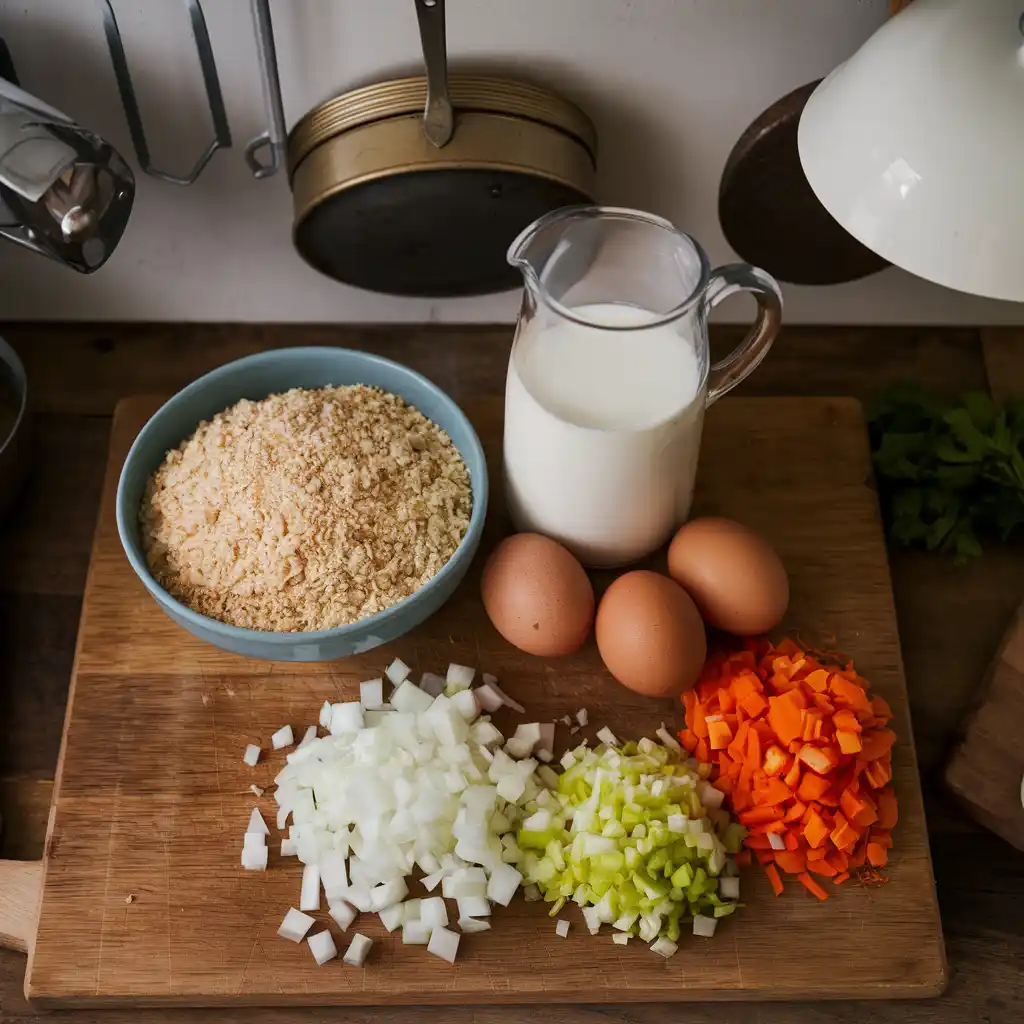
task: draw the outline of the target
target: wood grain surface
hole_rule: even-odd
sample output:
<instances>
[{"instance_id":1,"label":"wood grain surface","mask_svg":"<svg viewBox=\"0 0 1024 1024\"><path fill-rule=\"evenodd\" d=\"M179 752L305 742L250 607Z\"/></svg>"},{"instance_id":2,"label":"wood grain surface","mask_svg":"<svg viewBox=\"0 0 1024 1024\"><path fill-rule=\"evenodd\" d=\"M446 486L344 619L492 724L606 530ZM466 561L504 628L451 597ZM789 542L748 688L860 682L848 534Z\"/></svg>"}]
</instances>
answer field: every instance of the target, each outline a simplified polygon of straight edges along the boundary
<instances>
[{"instance_id":1,"label":"wood grain surface","mask_svg":"<svg viewBox=\"0 0 1024 1024\"><path fill-rule=\"evenodd\" d=\"M460 661L491 669L541 721L587 705L594 726L607 721L622 735L637 735L680 717L674 702L648 702L619 687L604 673L592 643L576 656L548 664L508 648L487 622L476 596L479 565L449 605L402 641L363 656L325 665L268 665L223 653L183 633L151 602L122 555L113 520L113 492L123 455L156 401L131 399L119 407L83 613L46 864L40 923L25 990L40 1005L596 1002L694 999L928 996L945 986L945 962L888 573L859 405L849 400L728 399L710 412L697 494L698 511L737 515L768 534L794 575L790 626L847 650L894 708L899 735L894 778L902 806L890 884L878 890L847 886L823 906L794 887L777 901L758 871L745 879L746 909L710 943L687 938L681 954L666 964L640 946L621 949L585 934L578 920L568 940L557 939L542 906L519 902L495 916L493 932L469 939L454 969L400 944L367 915L359 923L377 942L368 968L316 967L307 950L276 938L276 927L297 894L300 866L273 855L268 874L244 873L238 866L240 839L254 800L248 784L268 786L282 758L269 755L254 772L240 762L247 741L269 746L269 734L286 721L297 727L313 722L322 700L356 697L358 680L378 673L398 653L420 672ZM465 406L486 444L492 469L497 465L502 403L491 399ZM485 546L506 530L498 498ZM259 802L270 819L270 794Z\"/></svg>"}]
</instances>

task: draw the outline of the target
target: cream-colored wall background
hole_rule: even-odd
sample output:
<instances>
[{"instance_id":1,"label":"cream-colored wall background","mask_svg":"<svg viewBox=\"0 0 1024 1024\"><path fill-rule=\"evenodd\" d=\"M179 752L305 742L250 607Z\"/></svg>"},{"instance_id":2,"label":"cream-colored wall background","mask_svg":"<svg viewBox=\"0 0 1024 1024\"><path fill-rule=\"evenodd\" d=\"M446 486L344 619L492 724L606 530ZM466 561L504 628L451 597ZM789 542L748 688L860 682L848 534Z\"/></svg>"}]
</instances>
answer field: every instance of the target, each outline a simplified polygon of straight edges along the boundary
<instances>
[{"instance_id":1,"label":"cream-colored wall background","mask_svg":"<svg viewBox=\"0 0 1024 1024\"><path fill-rule=\"evenodd\" d=\"M447 0L451 63L485 65L554 86L584 106L596 120L601 136L600 199L645 208L667 216L702 240L716 263L734 258L718 228L715 197L726 154L749 121L781 94L827 72L847 56L885 19L886 0ZM185 190L141 176L136 207L123 243L103 271L86 279L0 242L0 318L258 321L501 321L515 316L516 295L442 301L396 299L359 292L323 279L298 259L290 244L290 198L284 177L254 182L242 161L241 145L264 126L248 0L205 0L206 11L236 146L217 155L197 184ZM272 0L288 123L334 92L417 68L418 38L412 0ZM23 85L132 153L103 40L96 0L0 0L0 32L10 47ZM179 0L114 0L140 93L152 149L160 162L180 171L190 165L209 131L184 7ZM1009 323L1024 320L1024 307L961 296L893 270L841 288L786 288L788 321L832 322ZM748 307L739 301L725 306L723 319L746 319Z\"/></svg>"}]
</instances>

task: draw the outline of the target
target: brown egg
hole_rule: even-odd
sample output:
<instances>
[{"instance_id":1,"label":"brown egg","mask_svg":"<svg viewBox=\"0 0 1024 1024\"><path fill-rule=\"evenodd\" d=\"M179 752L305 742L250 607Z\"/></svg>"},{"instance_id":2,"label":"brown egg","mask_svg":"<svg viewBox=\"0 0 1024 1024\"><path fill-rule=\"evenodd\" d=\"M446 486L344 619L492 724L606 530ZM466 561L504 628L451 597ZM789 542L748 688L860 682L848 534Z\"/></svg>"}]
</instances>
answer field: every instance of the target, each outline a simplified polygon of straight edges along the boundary
<instances>
[{"instance_id":1,"label":"brown egg","mask_svg":"<svg viewBox=\"0 0 1024 1024\"><path fill-rule=\"evenodd\" d=\"M699 612L687 593L668 577L647 570L637 570L625 574L614 581L603 596L597 612L595 631L598 648L606 667L619 682L637 692L650 697L676 697L696 682L706 658L706 636Z\"/></svg>"},{"instance_id":2,"label":"brown egg","mask_svg":"<svg viewBox=\"0 0 1024 1024\"><path fill-rule=\"evenodd\" d=\"M722 518L700 518L685 524L675 535L668 552L668 572L690 594L707 624L740 637L764 633L778 625L786 611L789 599L789 586L786 571L777 554L763 538L737 522Z\"/></svg>"},{"instance_id":3,"label":"brown egg","mask_svg":"<svg viewBox=\"0 0 1024 1024\"><path fill-rule=\"evenodd\" d=\"M481 593L484 606L491 621L500 634L513 645L530 654L547 657L566 655L578 649L587 638L594 618L595 599L592 585L580 562L562 545L540 534L522 533L508 537L499 544L486 563L481 580Z\"/></svg>"}]
</instances>

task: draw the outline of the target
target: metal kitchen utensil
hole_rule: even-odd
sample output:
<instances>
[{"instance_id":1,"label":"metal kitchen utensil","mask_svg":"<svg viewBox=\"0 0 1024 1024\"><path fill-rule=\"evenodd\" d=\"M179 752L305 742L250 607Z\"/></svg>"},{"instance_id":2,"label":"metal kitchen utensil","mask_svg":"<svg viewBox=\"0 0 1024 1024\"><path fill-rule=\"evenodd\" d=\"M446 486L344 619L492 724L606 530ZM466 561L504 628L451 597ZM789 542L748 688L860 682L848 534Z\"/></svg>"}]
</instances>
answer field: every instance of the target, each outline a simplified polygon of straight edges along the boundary
<instances>
[{"instance_id":1,"label":"metal kitchen utensil","mask_svg":"<svg viewBox=\"0 0 1024 1024\"><path fill-rule=\"evenodd\" d=\"M161 170L153 166L144 128L115 13L110 0L99 0L102 10L104 31L119 93L138 161L143 171L151 176L176 185L190 186L199 176L215 152L232 145L231 135L210 40L200 0L183 0L188 12L214 130L214 137L188 173L183 175Z\"/></svg>"},{"instance_id":2,"label":"metal kitchen utensil","mask_svg":"<svg viewBox=\"0 0 1024 1024\"><path fill-rule=\"evenodd\" d=\"M515 288L520 279L504 258L509 245L526 226L554 208L593 201L597 139L593 123L578 107L548 90L510 79L447 73L443 1L416 0L427 76L385 81L325 101L302 117L289 135L288 162L294 205L294 244L306 261L331 278L357 287L390 294L440 296L482 294Z\"/></svg>"},{"instance_id":3,"label":"metal kitchen utensil","mask_svg":"<svg viewBox=\"0 0 1024 1024\"><path fill-rule=\"evenodd\" d=\"M121 239L135 198L134 176L122 157L107 141L74 123L68 116L0 78L0 236L81 272L90 273L101 267Z\"/></svg>"},{"instance_id":4,"label":"metal kitchen utensil","mask_svg":"<svg viewBox=\"0 0 1024 1024\"><path fill-rule=\"evenodd\" d=\"M267 114L268 129L248 142L244 152L246 162L257 179L274 176L285 162L287 150L287 136L277 61L276 47L269 4L269 0L251 0L251 9L254 25L264 101ZM261 154L265 150L269 152L269 161L264 164Z\"/></svg>"},{"instance_id":5,"label":"metal kitchen utensil","mask_svg":"<svg viewBox=\"0 0 1024 1024\"><path fill-rule=\"evenodd\" d=\"M424 131L430 142L436 147L441 148L449 142L454 130L454 115L448 92L448 82L444 0L416 0L416 8L427 81L427 96L424 117Z\"/></svg>"}]
</instances>

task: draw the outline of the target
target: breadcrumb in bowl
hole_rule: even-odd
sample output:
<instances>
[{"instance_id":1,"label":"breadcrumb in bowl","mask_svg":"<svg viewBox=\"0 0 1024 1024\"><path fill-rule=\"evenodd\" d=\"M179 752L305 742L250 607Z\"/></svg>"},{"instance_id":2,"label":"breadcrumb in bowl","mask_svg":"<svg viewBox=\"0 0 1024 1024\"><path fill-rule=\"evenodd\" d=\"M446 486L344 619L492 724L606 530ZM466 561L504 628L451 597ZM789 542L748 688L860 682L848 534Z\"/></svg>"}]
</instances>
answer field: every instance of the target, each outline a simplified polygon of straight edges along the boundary
<instances>
[{"instance_id":1,"label":"breadcrumb in bowl","mask_svg":"<svg viewBox=\"0 0 1024 1024\"><path fill-rule=\"evenodd\" d=\"M488 500L487 468L480 440L459 407L430 381L404 366L371 354L339 348L297 348L262 353L220 367L186 387L151 418L133 444L120 476L116 507L119 537L134 570L164 612L195 636L237 654L279 661L322 661L359 653L400 637L440 608L463 578L479 546Z\"/></svg>"}]
</instances>

